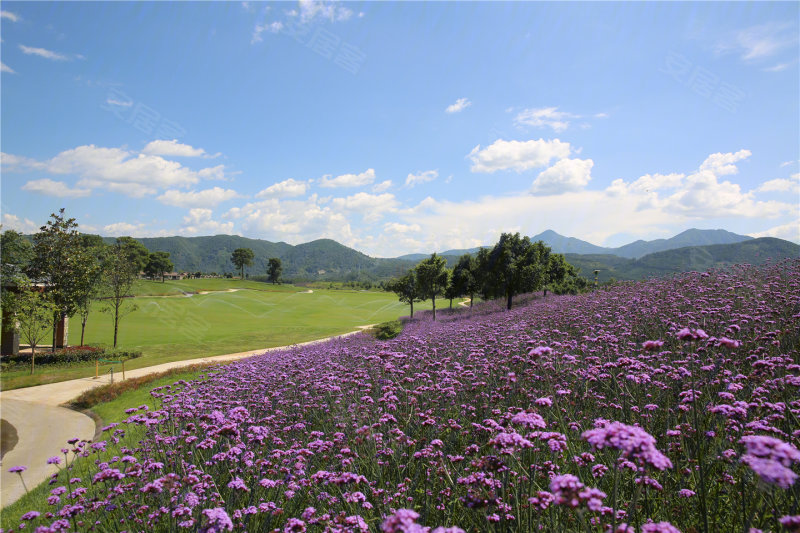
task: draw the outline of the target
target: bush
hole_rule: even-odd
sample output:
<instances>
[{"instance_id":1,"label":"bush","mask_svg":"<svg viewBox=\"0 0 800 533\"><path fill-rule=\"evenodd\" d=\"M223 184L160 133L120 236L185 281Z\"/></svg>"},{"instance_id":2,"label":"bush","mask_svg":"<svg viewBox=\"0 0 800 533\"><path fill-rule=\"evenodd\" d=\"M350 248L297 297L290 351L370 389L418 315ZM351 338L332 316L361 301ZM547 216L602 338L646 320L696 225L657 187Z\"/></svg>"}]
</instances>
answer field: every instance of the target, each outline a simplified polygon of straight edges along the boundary
<instances>
[{"instance_id":1,"label":"bush","mask_svg":"<svg viewBox=\"0 0 800 533\"><path fill-rule=\"evenodd\" d=\"M399 320L395 320L382 323L375 326L372 330L373 335L380 340L388 340L396 337L403 331L403 325Z\"/></svg>"},{"instance_id":2,"label":"bush","mask_svg":"<svg viewBox=\"0 0 800 533\"><path fill-rule=\"evenodd\" d=\"M103 347L85 346L74 346L56 350L52 352L46 349L41 351L37 350L35 362L37 366L46 365L70 365L91 362L99 359L126 360L137 358L141 356L142 352L123 350L112 350L106 351ZM30 354L20 354L15 356L11 355L4 355L0 360L3 370L10 370L17 366L30 366Z\"/></svg>"}]
</instances>

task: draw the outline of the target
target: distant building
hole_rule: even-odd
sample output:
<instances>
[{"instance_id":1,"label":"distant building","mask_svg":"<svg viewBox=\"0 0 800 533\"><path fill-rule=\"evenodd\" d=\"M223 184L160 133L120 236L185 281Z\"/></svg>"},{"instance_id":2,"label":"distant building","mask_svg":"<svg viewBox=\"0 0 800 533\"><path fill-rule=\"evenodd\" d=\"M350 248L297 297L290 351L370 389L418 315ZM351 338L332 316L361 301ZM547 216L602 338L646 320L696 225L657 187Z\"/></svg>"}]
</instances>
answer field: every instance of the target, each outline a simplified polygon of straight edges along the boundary
<instances>
[{"instance_id":1,"label":"distant building","mask_svg":"<svg viewBox=\"0 0 800 533\"><path fill-rule=\"evenodd\" d=\"M164 279L167 280L183 280L187 275L187 273L183 272L179 273L175 272L171 272L169 273L165 273L164 275Z\"/></svg>"}]
</instances>

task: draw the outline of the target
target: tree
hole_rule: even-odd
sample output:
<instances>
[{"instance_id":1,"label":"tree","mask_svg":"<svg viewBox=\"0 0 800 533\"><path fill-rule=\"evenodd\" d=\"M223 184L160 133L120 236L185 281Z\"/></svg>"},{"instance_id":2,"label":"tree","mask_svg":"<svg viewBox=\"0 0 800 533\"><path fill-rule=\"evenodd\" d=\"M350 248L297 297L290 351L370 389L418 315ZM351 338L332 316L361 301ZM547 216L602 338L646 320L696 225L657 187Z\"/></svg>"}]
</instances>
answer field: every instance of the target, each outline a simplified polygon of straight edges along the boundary
<instances>
[{"instance_id":1,"label":"tree","mask_svg":"<svg viewBox=\"0 0 800 533\"><path fill-rule=\"evenodd\" d=\"M132 287L137 278L138 272L137 265L130 262L125 245L118 242L109 251L103 264L104 285L110 296L104 311L112 314L114 326L113 347L117 346L119 322L121 318L136 309L136 305L126 305L126 299L132 297Z\"/></svg>"},{"instance_id":2,"label":"tree","mask_svg":"<svg viewBox=\"0 0 800 533\"><path fill-rule=\"evenodd\" d=\"M20 233L13 230L6 230L0 237L0 278L3 282L0 297L4 297L7 286L14 286L29 281L25 273L28 269L33 256L33 251L31 243Z\"/></svg>"},{"instance_id":3,"label":"tree","mask_svg":"<svg viewBox=\"0 0 800 533\"><path fill-rule=\"evenodd\" d=\"M268 267L267 271L268 275L268 279L274 284L279 283L281 278L282 270L282 264L280 258L270 258L268 262Z\"/></svg>"},{"instance_id":4,"label":"tree","mask_svg":"<svg viewBox=\"0 0 800 533\"><path fill-rule=\"evenodd\" d=\"M413 318L414 307L414 303L422 301L420 292L417 285L416 274L415 270L410 270L404 276L389 281L386 286L386 290L393 292L398 295L399 301L410 305L410 317Z\"/></svg>"},{"instance_id":5,"label":"tree","mask_svg":"<svg viewBox=\"0 0 800 533\"><path fill-rule=\"evenodd\" d=\"M448 285L448 272L446 268L446 260L434 253L430 257L420 262L415 268L419 291L423 301L429 298L432 300L433 320L436 321L436 297L443 294Z\"/></svg>"},{"instance_id":6,"label":"tree","mask_svg":"<svg viewBox=\"0 0 800 533\"><path fill-rule=\"evenodd\" d=\"M520 237L520 233L512 234L503 233L498 242L487 255L480 259L486 263L482 265L489 274L484 285L484 291L491 297L505 296L507 303L507 309L511 309L513 296L526 292L537 290L544 284L547 264L550 252L550 248L540 241L532 244L528 237Z\"/></svg>"},{"instance_id":7,"label":"tree","mask_svg":"<svg viewBox=\"0 0 800 533\"><path fill-rule=\"evenodd\" d=\"M80 345L84 344L85 329L89 314L92 301L97 297L101 285L103 272L101 267L106 251L106 245L100 240L82 239L83 248L79 253L83 258L76 269L76 274L73 281L75 290L76 310L81 320L81 336Z\"/></svg>"},{"instance_id":8,"label":"tree","mask_svg":"<svg viewBox=\"0 0 800 533\"><path fill-rule=\"evenodd\" d=\"M46 338L52 323L52 317L58 310L51 300L50 295L45 293L25 280L19 283L15 292L8 292L4 295L3 304L14 310L15 318L15 323L4 324L4 327L11 329L18 329L23 340L29 344L31 349L31 376L35 371L35 354L37 345Z\"/></svg>"},{"instance_id":9,"label":"tree","mask_svg":"<svg viewBox=\"0 0 800 533\"><path fill-rule=\"evenodd\" d=\"M29 270L30 277L46 282L49 296L55 307L52 318L53 332L52 350L55 350L56 330L59 321L76 313L79 301L81 288L76 280L83 276L91 259L89 253L83 248L81 235L77 231L78 225L73 218L66 218L63 207L58 214L51 214L51 219L33 237L33 258Z\"/></svg>"},{"instance_id":10,"label":"tree","mask_svg":"<svg viewBox=\"0 0 800 533\"><path fill-rule=\"evenodd\" d=\"M455 297L459 297L468 295L470 299L470 309L473 305L474 295L477 291L479 287L477 272L478 262L476 258L469 254L464 254L459 258L457 263L453 269L450 286Z\"/></svg>"},{"instance_id":11,"label":"tree","mask_svg":"<svg viewBox=\"0 0 800 533\"><path fill-rule=\"evenodd\" d=\"M163 284L164 280L164 273L173 270L173 264L170 260L170 252L158 251L149 254L147 263L143 271L150 277L161 277Z\"/></svg>"},{"instance_id":12,"label":"tree","mask_svg":"<svg viewBox=\"0 0 800 533\"><path fill-rule=\"evenodd\" d=\"M231 256L231 260L237 268L241 269L241 279L244 280L244 266L252 266L254 257L254 253L252 249L246 248L239 248L234 250Z\"/></svg>"},{"instance_id":13,"label":"tree","mask_svg":"<svg viewBox=\"0 0 800 533\"><path fill-rule=\"evenodd\" d=\"M135 273L137 275L146 268L149 260L150 252L143 244L131 237L127 236L117 238L116 242L122 249L129 262L131 263Z\"/></svg>"}]
</instances>

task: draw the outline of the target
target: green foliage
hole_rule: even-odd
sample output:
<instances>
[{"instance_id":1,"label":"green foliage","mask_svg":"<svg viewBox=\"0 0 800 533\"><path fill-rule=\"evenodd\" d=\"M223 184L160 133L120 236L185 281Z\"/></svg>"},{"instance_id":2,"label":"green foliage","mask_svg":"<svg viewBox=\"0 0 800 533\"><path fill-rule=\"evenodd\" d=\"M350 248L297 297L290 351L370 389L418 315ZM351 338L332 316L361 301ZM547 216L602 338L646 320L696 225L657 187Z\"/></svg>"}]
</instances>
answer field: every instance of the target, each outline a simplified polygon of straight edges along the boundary
<instances>
[{"instance_id":1,"label":"green foliage","mask_svg":"<svg viewBox=\"0 0 800 533\"><path fill-rule=\"evenodd\" d=\"M45 352L36 356L36 366L65 366L88 363L100 359L108 359L117 361L134 359L142 356L141 351L121 350L111 350L107 351L103 348L91 346L73 346L68 348L58 349L52 352ZM30 355L26 354L5 355L0 358L2 362L4 371L11 370L30 363Z\"/></svg>"},{"instance_id":2,"label":"green foliage","mask_svg":"<svg viewBox=\"0 0 800 533\"><path fill-rule=\"evenodd\" d=\"M372 334L379 340L388 340L396 337L403 331L403 324L398 320L391 321L380 323L373 327Z\"/></svg>"},{"instance_id":3,"label":"green foliage","mask_svg":"<svg viewBox=\"0 0 800 533\"><path fill-rule=\"evenodd\" d=\"M473 255L467 254L460 256L452 272L451 281L449 288L450 293L447 298L454 298L468 295L470 298L470 307L472 307L472 300L474 300L474 294L478 291L480 286L478 274L478 261Z\"/></svg>"},{"instance_id":4,"label":"green foliage","mask_svg":"<svg viewBox=\"0 0 800 533\"><path fill-rule=\"evenodd\" d=\"M20 233L13 230L5 230L0 237L0 253L2 268L0 274L5 281L14 278L27 270L33 257L33 249L31 243Z\"/></svg>"},{"instance_id":5,"label":"green foliage","mask_svg":"<svg viewBox=\"0 0 800 533\"><path fill-rule=\"evenodd\" d=\"M432 300L433 320L436 321L436 312L435 299L440 295L444 293L448 285L449 277L446 267L446 260L435 253L432 253L431 257L420 262L415 269L418 289L420 296L423 301L428 299Z\"/></svg>"},{"instance_id":6,"label":"green foliage","mask_svg":"<svg viewBox=\"0 0 800 533\"><path fill-rule=\"evenodd\" d=\"M144 269L145 274L152 278L161 277L162 283L164 280L164 272L170 272L174 267L171 261L169 252L158 251L156 252L149 253L148 257L148 261Z\"/></svg>"},{"instance_id":7,"label":"green foliage","mask_svg":"<svg viewBox=\"0 0 800 533\"><path fill-rule=\"evenodd\" d=\"M231 253L231 261L237 268L241 269L241 279L244 279L244 266L252 266L254 257L254 253L252 249L246 248L238 248Z\"/></svg>"},{"instance_id":8,"label":"green foliage","mask_svg":"<svg viewBox=\"0 0 800 533\"><path fill-rule=\"evenodd\" d=\"M137 278L138 264L132 261L129 253L131 249L127 244L118 242L106 255L103 265L104 285L109 296L104 307L104 311L112 315L114 327L113 347L117 348L119 322L122 317L136 309L136 305L127 303L127 299L133 296L132 288Z\"/></svg>"},{"instance_id":9,"label":"green foliage","mask_svg":"<svg viewBox=\"0 0 800 533\"><path fill-rule=\"evenodd\" d=\"M268 279L271 283L275 284L280 282L282 271L282 264L280 259L274 257L269 259L268 267L267 271L268 275Z\"/></svg>"},{"instance_id":10,"label":"green foliage","mask_svg":"<svg viewBox=\"0 0 800 533\"><path fill-rule=\"evenodd\" d=\"M15 322L4 324L5 328L14 328L18 330L21 338L31 346L30 366L32 375L35 369L36 348L46 337L52 324L53 314L58 310L50 296L37 288L21 282L13 293L9 291L5 295L4 308L11 310L14 314Z\"/></svg>"},{"instance_id":11,"label":"green foliage","mask_svg":"<svg viewBox=\"0 0 800 533\"><path fill-rule=\"evenodd\" d=\"M124 236L116 239L116 245L121 248L132 268L136 274L144 270L148 263L150 254L149 250L140 242L132 237Z\"/></svg>"},{"instance_id":12,"label":"green foliage","mask_svg":"<svg viewBox=\"0 0 800 533\"><path fill-rule=\"evenodd\" d=\"M417 276L415 270L409 270L404 276L391 280L386 284L386 290L397 294L399 301L410 305L410 317L413 318L414 307L414 303L423 301L423 296L418 284Z\"/></svg>"}]
</instances>

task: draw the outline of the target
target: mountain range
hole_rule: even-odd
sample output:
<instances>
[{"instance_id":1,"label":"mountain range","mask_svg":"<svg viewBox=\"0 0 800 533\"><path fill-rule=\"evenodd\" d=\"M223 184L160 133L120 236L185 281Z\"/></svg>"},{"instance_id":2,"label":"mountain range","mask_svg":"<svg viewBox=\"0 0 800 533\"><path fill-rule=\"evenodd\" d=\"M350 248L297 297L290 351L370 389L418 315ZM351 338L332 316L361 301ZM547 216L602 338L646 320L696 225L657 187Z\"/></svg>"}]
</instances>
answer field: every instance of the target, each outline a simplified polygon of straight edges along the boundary
<instances>
[{"instance_id":1,"label":"mountain range","mask_svg":"<svg viewBox=\"0 0 800 533\"><path fill-rule=\"evenodd\" d=\"M683 271L698 270L738 263L760 264L771 258L775 260L800 256L800 246L780 239L768 238L755 239L723 230L706 230L690 229L671 238L648 241L639 240L616 248L600 247L579 239L563 236L551 230L530 237L532 241L543 240L554 252L565 254L567 261L580 268L583 276L592 277L593 270L600 270L599 279L603 281L608 279L629 280ZM252 276L265 276L269 258L277 257L282 260L284 278L298 280L383 280L400 275L430 254L411 254L393 258L373 258L330 239L321 239L298 245L227 235L217 236L137 238L151 251L168 251L177 271L231 273L235 270L229 258L235 248L251 248L255 253L254 265L245 270ZM441 254L451 267L460 255L477 252L478 248L445 251ZM113 238L106 238L106 242L113 242Z\"/></svg>"},{"instance_id":2,"label":"mountain range","mask_svg":"<svg viewBox=\"0 0 800 533\"><path fill-rule=\"evenodd\" d=\"M554 253L571 254L606 254L635 259L656 252L690 246L701 246L719 244L731 244L751 240L752 237L737 234L720 229L712 230L689 229L669 239L658 239L650 241L638 240L622 246L614 248L598 246L573 237L565 237L551 230L547 230L530 238L531 242L542 241L550 247ZM455 255L461 255L465 253L476 253L479 248L450 250L439 253L444 256ZM417 253L400 256L399 258L418 261L430 255Z\"/></svg>"}]
</instances>

